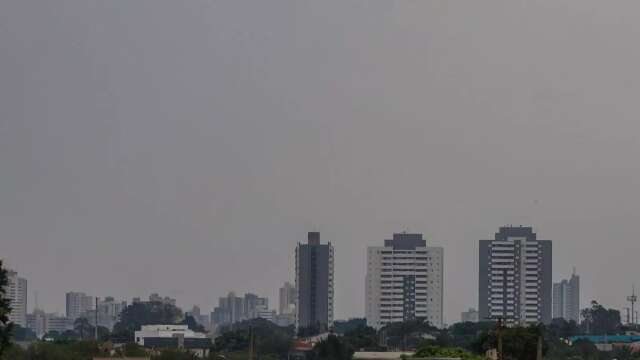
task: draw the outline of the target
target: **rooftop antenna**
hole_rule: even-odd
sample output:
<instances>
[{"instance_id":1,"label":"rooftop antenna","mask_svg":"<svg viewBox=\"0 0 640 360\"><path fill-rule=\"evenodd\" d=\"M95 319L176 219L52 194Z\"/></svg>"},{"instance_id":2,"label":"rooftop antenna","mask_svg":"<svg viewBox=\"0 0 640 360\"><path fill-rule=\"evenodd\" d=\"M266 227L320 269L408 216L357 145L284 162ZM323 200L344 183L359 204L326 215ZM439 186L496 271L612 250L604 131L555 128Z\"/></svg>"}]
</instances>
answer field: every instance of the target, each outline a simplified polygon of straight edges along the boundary
<instances>
[{"instance_id":1,"label":"rooftop antenna","mask_svg":"<svg viewBox=\"0 0 640 360\"><path fill-rule=\"evenodd\" d=\"M631 325L634 325L637 319L636 318L634 310L634 306L637 301L637 297L635 294L635 284L633 284L632 287L632 294L629 296L627 296L627 301L630 302L631 306Z\"/></svg>"}]
</instances>

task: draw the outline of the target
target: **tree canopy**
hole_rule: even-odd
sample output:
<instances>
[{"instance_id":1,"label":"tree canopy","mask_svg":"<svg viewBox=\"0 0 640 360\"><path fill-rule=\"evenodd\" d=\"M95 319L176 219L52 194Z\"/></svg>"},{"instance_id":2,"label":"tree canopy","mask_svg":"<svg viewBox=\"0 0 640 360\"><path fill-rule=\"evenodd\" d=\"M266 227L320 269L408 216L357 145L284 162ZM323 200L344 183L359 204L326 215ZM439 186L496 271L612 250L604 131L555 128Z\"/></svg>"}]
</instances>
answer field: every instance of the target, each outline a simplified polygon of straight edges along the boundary
<instances>
[{"instance_id":1,"label":"tree canopy","mask_svg":"<svg viewBox=\"0 0 640 360\"><path fill-rule=\"evenodd\" d=\"M3 264L1 259L0 261L0 356L9 347L13 324L9 322L9 314L11 310L9 300L6 294L6 289L8 285L8 273Z\"/></svg>"}]
</instances>

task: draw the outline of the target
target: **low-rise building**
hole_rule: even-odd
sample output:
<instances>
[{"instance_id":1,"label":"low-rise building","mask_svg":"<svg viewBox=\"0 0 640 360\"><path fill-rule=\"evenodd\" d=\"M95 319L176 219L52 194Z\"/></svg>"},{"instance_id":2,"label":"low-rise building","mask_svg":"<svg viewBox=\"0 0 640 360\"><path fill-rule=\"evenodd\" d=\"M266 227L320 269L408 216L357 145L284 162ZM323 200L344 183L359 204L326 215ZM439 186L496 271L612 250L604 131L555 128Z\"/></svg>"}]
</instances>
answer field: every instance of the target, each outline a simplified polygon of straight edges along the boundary
<instances>
[{"instance_id":1,"label":"low-rise building","mask_svg":"<svg viewBox=\"0 0 640 360\"><path fill-rule=\"evenodd\" d=\"M135 332L135 341L138 345L152 349L175 348L185 349L190 351L200 357L208 356L209 350L212 345L211 339L207 337L204 333L195 332L189 329L187 325L143 325L140 330Z\"/></svg>"},{"instance_id":2,"label":"low-rise building","mask_svg":"<svg viewBox=\"0 0 640 360\"><path fill-rule=\"evenodd\" d=\"M461 312L461 322L474 322L474 323L479 321L479 314L477 310L473 308L469 308L468 311Z\"/></svg>"}]
</instances>

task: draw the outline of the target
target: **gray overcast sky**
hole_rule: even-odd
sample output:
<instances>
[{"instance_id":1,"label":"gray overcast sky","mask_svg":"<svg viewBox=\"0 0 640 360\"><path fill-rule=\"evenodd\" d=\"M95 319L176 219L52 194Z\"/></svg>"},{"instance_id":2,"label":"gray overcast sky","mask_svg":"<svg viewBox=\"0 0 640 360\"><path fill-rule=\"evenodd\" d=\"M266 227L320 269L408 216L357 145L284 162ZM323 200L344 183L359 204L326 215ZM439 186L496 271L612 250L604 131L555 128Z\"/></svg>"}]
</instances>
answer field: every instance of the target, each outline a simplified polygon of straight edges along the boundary
<instances>
[{"instance_id":1,"label":"gray overcast sky","mask_svg":"<svg viewBox=\"0 0 640 360\"><path fill-rule=\"evenodd\" d=\"M445 247L445 320L458 321L460 311L477 304L477 239L488 238L503 224L533 224L540 238L554 240L554 280L569 275L574 265L583 279L583 303L593 298L611 306L621 306L636 277L640 212L640 90L638 1L235 1L61 1L0 1L0 255L29 280L30 295L37 289L41 305L50 311L64 311L64 291L73 290L129 298L155 292L176 297L184 308L199 303L207 311L229 290L269 295L274 303L281 282L292 279L294 245L314 229L336 247L336 317L364 316L365 249L402 230L423 232L432 244Z\"/></svg>"}]
</instances>

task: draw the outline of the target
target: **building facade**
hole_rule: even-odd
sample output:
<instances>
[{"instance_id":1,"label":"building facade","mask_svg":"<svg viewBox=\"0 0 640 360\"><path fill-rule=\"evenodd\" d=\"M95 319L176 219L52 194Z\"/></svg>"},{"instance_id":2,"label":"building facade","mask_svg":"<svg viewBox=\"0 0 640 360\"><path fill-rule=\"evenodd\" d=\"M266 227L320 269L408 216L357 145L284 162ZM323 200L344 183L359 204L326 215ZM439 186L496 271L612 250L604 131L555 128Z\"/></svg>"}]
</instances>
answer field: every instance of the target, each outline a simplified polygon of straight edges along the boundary
<instances>
[{"instance_id":1,"label":"building facade","mask_svg":"<svg viewBox=\"0 0 640 360\"><path fill-rule=\"evenodd\" d=\"M11 311L9 314L9 321L19 325L23 327L27 327L27 280L18 276L17 272L8 269L7 273L8 281L6 289L6 295L10 303Z\"/></svg>"},{"instance_id":2,"label":"building facade","mask_svg":"<svg viewBox=\"0 0 640 360\"><path fill-rule=\"evenodd\" d=\"M411 320L421 318L440 329L443 325L443 247L428 247L421 234L398 233L393 235L392 240L384 240L384 246L368 247L368 262L366 280L366 311L367 325L378 329L389 323Z\"/></svg>"},{"instance_id":3,"label":"building facade","mask_svg":"<svg viewBox=\"0 0 640 360\"><path fill-rule=\"evenodd\" d=\"M477 310L473 308L469 308L467 311L461 312L461 322L471 322L475 323L479 321L479 314Z\"/></svg>"},{"instance_id":4,"label":"building facade","mask_svg":"<svg viewBox=\"0 0 640 360\"><path fill-rule=\"evenodd\" d=\"M233 324L241 321L258 318L264 318L273 321L274 319L273 311L269 311L269 302L267 297L263 297L250 293L245 294L243 298L238 296L233 292L231 292L225 297L219 298L219 304L211 314L211 323L213 328L221 326Z\"/></svg>"},{"instance_id":5,"label":"building facade","mask_svg":"<svg viewBox=\"0 0 640 360\"><path fill-rule=\"evenodd\" d=\"M579 324L580 316L580 279L578 275L575 275L575 269L570 279L565 279L558 283L553 283L553 318L562 318L568 321L572 320Z\"/></svg>"},{"instance_id":6,"label":"building facade","mask_svg":"<svg viewBox=\"0 0 640 360\"><path fill-rule=\"evenodd\" d=\"M67 318L54 313L46 313L42 310L36 308L32 313L27 315L27 328L31 329L35 333L38 338L42 338L47 333L54 331L61 334L68 330L72 330L74 325L73 321Z\"/></svg>"},{"instance_id":7,"label":"building facade","mask_svg":"<svg viewBox=\"0 0 640 360\"><path fill-rule=\"evenodd\" d=\"M290 282L285 282L283 286L279 290L279 314L282 315L287 314L291 314L295 313L296 293L296 288Z\"/></svg>"},{"instance_id":8,"label":"building facade","mask_svg":"<svg viewBox=\"0 0 640 360\"><path fill-rule=\"evenodd\" d=\"M296 303L296 327L308 327L312 326L329 327L333 324L334 280L334 251L332 243L320 244L320 232L308 232L307 244L298 243L295 252L295 264L296 282L295 286L297 290Z\"/></svg>"},{"instance_id":9,"label":"building facade","mask_svg":"<svg viewBox=\"0 0 640 360\"><path fill-rule=\"evenodd\" d=\"M552 240L538 240L531 227L516 226L501 227L493 240L479 240L479 319L491 319L502 318L509 324L525 324L550 323L552 312Z\"/></svg>"},{"instance_id":10,"label":"building facade","mask_svg":"<svg viewBox=\"0 0 640 360\"><path fill-rule=\"evenodd\" d=\"M95 309L94 301L94 297L89 296L82 292L67 292L66 295L66 317L73 320L85 315L86 312Z\"/></svg>"}]
</instances>

